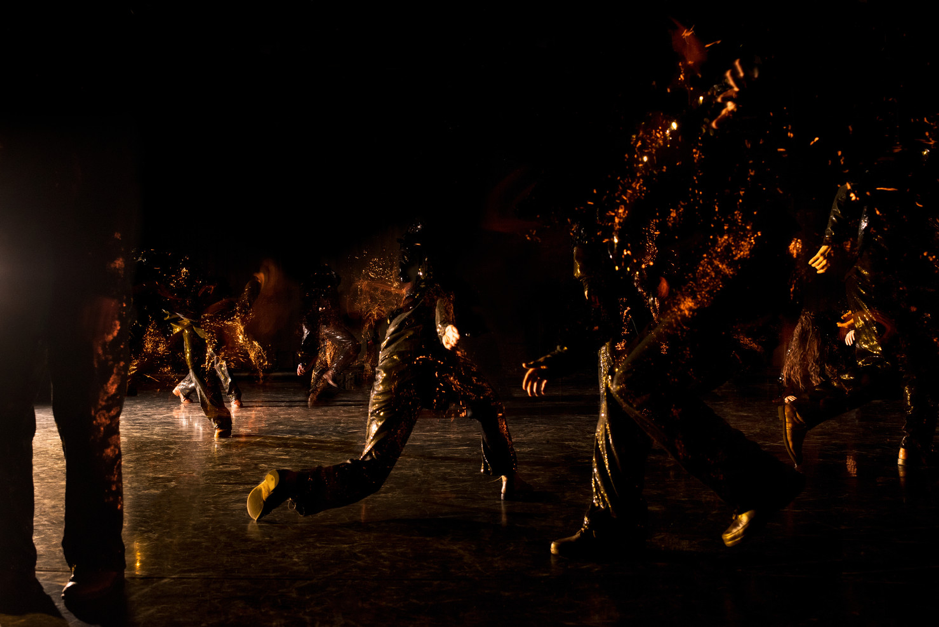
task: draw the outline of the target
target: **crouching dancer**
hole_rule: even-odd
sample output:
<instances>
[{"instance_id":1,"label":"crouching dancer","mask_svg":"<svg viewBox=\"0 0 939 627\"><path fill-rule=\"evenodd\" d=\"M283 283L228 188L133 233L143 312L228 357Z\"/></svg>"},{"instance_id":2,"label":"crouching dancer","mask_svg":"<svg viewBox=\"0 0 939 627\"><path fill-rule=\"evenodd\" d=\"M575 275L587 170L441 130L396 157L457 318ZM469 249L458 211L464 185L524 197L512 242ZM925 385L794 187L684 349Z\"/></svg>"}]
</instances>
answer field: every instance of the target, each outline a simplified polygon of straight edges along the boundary
<instances>
[{"instance_id":1,"label":"crouching dancer","mask_svg":"<svg viewBox=\"0 0 939 627\"><path fill-rule=\"evenodd\" d=\"M403 305L390 316L370 397L365 447L359 459L303 471L272 470L247 497L248 515L257 520L290 498L301 515L311 515L324 510L352 504L378 491L392 470L415 424L421 408L442 408L453 402L464 404L468 415L479 423L482 439L483 473L503 476L502 498L509 499L528 486L518 477L514 449L501 406L493 390L458 348L459 333L453 323L451 298L432 277L428 243L422 224L411 227L401 243L401 280L410 284Z\"/></svg>"}]
</instances>

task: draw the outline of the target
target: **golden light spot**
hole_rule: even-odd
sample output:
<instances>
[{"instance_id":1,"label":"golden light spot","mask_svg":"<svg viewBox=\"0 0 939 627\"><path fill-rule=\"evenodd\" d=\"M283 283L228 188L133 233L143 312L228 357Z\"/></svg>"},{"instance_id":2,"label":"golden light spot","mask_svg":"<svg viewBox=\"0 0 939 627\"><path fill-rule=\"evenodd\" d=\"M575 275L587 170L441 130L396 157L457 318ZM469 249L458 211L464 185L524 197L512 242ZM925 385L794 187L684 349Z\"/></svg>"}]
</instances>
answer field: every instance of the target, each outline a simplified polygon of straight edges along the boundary
<instances>
[{"instance_id":1,"label":"golden light spot","mask_svg":"<svg viewBox=\"0 0 939 627\"><path fill-rule=\"evenodd\" d=\"M788 248L790 255L794 258L798 257L802 250L802 241L798 238L794 238L791 242Z\"/></svg>"}]
</instances>

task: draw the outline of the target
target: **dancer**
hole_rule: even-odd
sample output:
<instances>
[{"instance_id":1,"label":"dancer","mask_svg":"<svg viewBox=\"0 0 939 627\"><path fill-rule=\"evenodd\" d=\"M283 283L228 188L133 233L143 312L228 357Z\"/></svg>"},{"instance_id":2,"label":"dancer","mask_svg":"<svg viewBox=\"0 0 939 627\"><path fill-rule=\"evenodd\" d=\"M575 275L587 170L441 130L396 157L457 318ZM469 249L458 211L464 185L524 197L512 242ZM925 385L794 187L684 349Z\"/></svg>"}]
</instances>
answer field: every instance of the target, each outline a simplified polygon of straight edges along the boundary
<instances>
[{"instance_id":1,"label":"dancer","mask_svg":"<svg viewBox=\"0 0 939 627\"><path fill-rule=\"evenodd\" d=\"M806 308L802 313L788 345L780 379L785 389L779 412L784 431L784 442L787 452L797 468L803 464L803 444L808 431L828 420L835 418L876 398L890 394L897 385L895 369L884 360L872 376L871 371L858 367L857 350L860 344L852 310L842 315L818 313ZM869 354L873 345L880 351L890 349L895 332L894 324L879 312L867 310L865 317L876 326L877 333L869 335L862 350Z\"/></svg>"},{"instance_id":2,"label":"dancer","mask_svg":"<svg viewBox=\"0 0 939 627\"><path fill-rule=\"evenodd\" d=\"M298 357L297 375L302 376L312 370L307 405L312 408L327 387L338 388L337 377L356 360L360 351L359 340L341 323L337 289L341 279L329 266L325 264L303 283L303 304L302 337Z\"/></svg>"},{"instance_id":3,"label":"dancer","mask_svg":"<svg viewBox=\"0 0 939 627\"><path fill-rule=\"evenodd\" d=\"M936 199L937 166L922 142L914 138L894 146L853 181L840 187L833 203L823 244L809 263L819 273L827 273L836 242L847 238L852 223L860 225L857 239L858 259L847 279L847 289L855 327L858 368L873 385L879 385L894 359L902 376L906 418L898 454L898 466L921 467L928 463L939 410L934 374L939 371L939 339L934 321L939 312L939 297L935 287L939 282L939 266L936 262L936 253L939 248L939 225L929 212ZM814 425L811 417L802 415L805 409L800 403L786 404L784 419L784 438L794 460L801 460L801 446L806 432ZM886 352L879 336L877 312L885 319L895 324L898 341L895 356Z\"/></svg>"},{"instance_id":4,"label":"dancer","mask_svg":"<svg viewBox=\"0 0 939 627\"><path fill-rule=\"evenodd\" d=\"M203 330L200 321L211 315L212 309L218 303L213 296L216 286L213 282L204 282L187 267L183 267L180 272L181 281L176 284L176 293L164 292L168 299L167 306L173 309L166 314L174 334L180 334L183 339L185 360L189 371L186 377L174 388L173 393L184 403L198 401L206 417L213 423L216 438L226 438L231 436L232 424L232 414L224 404L222 389L234 392L232 402L240 401L240 391L234 386L224 361L219 358L209 343L210 336ZM206 306L206 302L213 302L212 306Z\"/></svg>"},{"instance_id":5,"label":"dancer","mask_svg":"<svg viewBox=\"0 0 939 627\"><path fill-rule=\"evenodd\" d=\"M129 254L135 236L137 195L130 136L123 124L99 120L6 123L0 131L1 156L0 171L0 256L4 259L0 280L0 464L0 613L26 613L46 598L35 574L37 554L33 541L34 502L32 440L37 426L33 406L39 383L37 376L45 354L53 390L52 410L65 453L65 527L62 549L72 574L62 594L68 608L80 615L117 599L124 583L125 549L122 539L123 507L120 424L129 358L127 347L132 266Z\"/></svg>"},{"instance_id":6,"label":"dancer","mask_svg":"<svg viewBox=\"0 0 939 627\"><path fill-rule=\"evenodd\" d=\"M726 546L737 545L795 498L804 485L803 477L730 426L701 400L701 395L726 381L736 370L775 345L776 332L771 323L784 304L788 276L787 249L795 227L783 207L775 151L750 138L784 133L778 117L753 115L776 100L748 87L749 116L737 122L737 97L756 77L738 61L725 74L723 83L687 100L696 104L682 116L648 115L634 136L625 174L614 178L578 213L580 229L575 229L575 274L584 284L586 297L609 323L600 353L601 413L595 436L592 482L593 497L579 532L552 543L551 552L563 556L601 557L619 551L630 555L642 547L645 533L644 466L653 440L666 449L683 468L718 494L736 513L721 537ZM530 395L541 395L567 352L563 349L527 365L523 385ZM686 53L682 77L703 60L706 52L690 31L679 29L675 39Z\"/></svg>"},{"instance_id":7,"label":"dancer","mask_svg":"<svg viewBox=\"0 0 939 627\"><path fill-rule=\"evenodd\" d=\"M252 304L256 301L261 290L261 282L254 276L247 284L238 300L223 298L208 306L199 318L199 324L194 326L196 337L204 341L206 348L198 347L199 354L205 350L205 358L234 410L242 407L242 391L228 369L233 358L240 357L246 352L250 361L261 372L266 360L263 349L253 340L247 337L244 329L250 317ZM199 400L198 384L191 371L172 391L184 404ZM190 344L193 350L199 340L190 337ZM177 331L184 330L185 325L180 326ZM214 293L214 284L209 293Z\"/></svg>"},{"instance_id":8,"label":"dancer","mask_svg":"<svg viewBox=\"0 0 939 627\"><path fill-rule=\"evenodd\" d=\"M306 471L272 470L248 496L247 507L251 518L259 519L290 498L302 516L357 502L380 489L400 455L422 408L444 408L452 401L466 405L468 416L478 422L482 436L483 473L502 476L502 499L510 499L529 486L518 477L515 452L501 406L493 390L459 349L460 335L454 322L451 296L441 287L432 265L434 257L430 250L435 243L420 223L411 227L401 242L400 255L401 280L411 285L402 306L392 314L380 353L378 366L369 404L365 447L359 459L328 467L317 467Z\"/></svg>"}]
</instances>

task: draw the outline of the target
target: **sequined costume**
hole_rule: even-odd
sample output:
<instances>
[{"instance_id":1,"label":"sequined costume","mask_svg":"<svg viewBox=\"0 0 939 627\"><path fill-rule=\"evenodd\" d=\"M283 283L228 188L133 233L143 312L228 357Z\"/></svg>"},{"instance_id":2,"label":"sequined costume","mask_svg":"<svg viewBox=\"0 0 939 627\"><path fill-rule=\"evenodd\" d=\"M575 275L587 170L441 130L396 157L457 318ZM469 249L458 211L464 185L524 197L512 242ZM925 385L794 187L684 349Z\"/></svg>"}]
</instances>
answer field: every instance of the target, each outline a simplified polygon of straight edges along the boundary
<instances>
[{"instance_id":1,"label":"sequined costume","mask_svg":"<svg viewBox=\"0 0 939 627\"><path fill-rule=\"evenodd\" d=\"M722 384L743 365L742 357L753 350L749 340L760 335L767 342L773 335L766 330L766 313L772 310L773 294L763 290L754 298L753 285L743 281L724 284L720 298L676 327L670 305L681 304L678 299L658 303L659 314L653 317L634 297L619 291L604 294L603 289L625 289L611 278L600 280L600 268L590 268L578 246L576 271L596 305L617 310L614 316L600 315L601 320L621 320L625 311L631 311L631 324L608 329L608 339L599 350L600 415L595 436L592 479L593 496L580 534L601 541L604 546L635 546L645 536L646 504L642 496L646 459L654 441L667 450L687 471L707 485L738 512L773 510L785 505L801 488L801 477L730 426L702 401L700 395ZM546 378L562 375L570 369L573 349L561 348L525 366L541 370ZM740 309L738 299L745 299L754 306ZM603 254L586 255L596 261ZM564 554L565 549L553 547L553 551Z\"/></svg>"},{"instance_id":2,"label":"sequined costume","mask_svg":"<svg viewBox=\"0 0 939 627\"><path fill-rule=\"evenodd\" d=\"M328 385L339 387L335 379L356 360L360 352L360 342L342 323L340 318L337 287L341 279L328 266L323 267L303 284L303 304L302 337L297 356L299 365L298 373L302 374L311 371L308 402L312 406L320 397Z\"/></svg>"},{"instance_id":3,"label":"sequined costume","mask_svg":"<svg viewBox=\"0 0 939 627\"><path fill-rule=\"evenodd\" d=\"M174 332L182 334L184 345L184 353L189 372L185 378L174 388L174 393L182 400L198 400L205 415L213 424L219 437L226 437L231 434L232 418L231 413L224 403L222 394L223 386L227 389L231 389L232 382L224 363L208 347L204 331L191 320L181 315L176 315L172 320Z\"/></svg>"},{"instance_id":4,"label":"sequined costume","mask_svg":"<svg viewBox=\"0 0 939 627\"><path fill-rule=\"evenodd\" d=\"M81 592L75 581L88 582L94 573L107 573L110 584L121 581L126 559L122 538L123 510L120 427L128 363L127 338L132 267L128 255L135 236L136 194L129 144L122 130L99 121L78 128L22 125L0 130L0 257L4 258L0 279L0 449L0 606L26 582L33 581L37 555L33 540L34 501L32 443L37 424L33 407L45 363L53 386L52 411L62 442L66 461L64 555L73 572L70 588ZM66 602L75 598L66 588Z\"/></svg>"},{"instance_id":5,"label":"sequined costume","mask_svg":"<svg viewBox=\"0 0 939 627\"><path fill-rule=\"evenodd\" d=\"M602 409L595 437L591 503L580 532L551 544L553 553L565 555L601 554L617 546L634 548L643 539L645 523L644 465L652 440L664 448L687 472L703 482L735 510L734 520L721 536L728 547L741 542L754 524L786 505L803 489L803 477L733 428L703 402L701 395L726 381L742 367L757 362L777 343L776 316L785 304L791 261L786 250L796 229L788 211L777 139L784 136L784 116L768 115L777 101L769 92L755 89L756 74L736 60L717 86L701 89L679 81L669 88L688 87L687 107L680 114L659 112L645 116L634 133L622 173L609 178L574 215L586 236L575 238L575 271L584 283L587 300L611 312L600 360ZM678 29L673 36L679 50L696 49L683 61L683 81L707 53L690 31ZM547 381L554 376L551 360L529 366L525 382L531 394L531 377ZM736 118L744 104L749 114Z\"/></svg>"}]
</instances>

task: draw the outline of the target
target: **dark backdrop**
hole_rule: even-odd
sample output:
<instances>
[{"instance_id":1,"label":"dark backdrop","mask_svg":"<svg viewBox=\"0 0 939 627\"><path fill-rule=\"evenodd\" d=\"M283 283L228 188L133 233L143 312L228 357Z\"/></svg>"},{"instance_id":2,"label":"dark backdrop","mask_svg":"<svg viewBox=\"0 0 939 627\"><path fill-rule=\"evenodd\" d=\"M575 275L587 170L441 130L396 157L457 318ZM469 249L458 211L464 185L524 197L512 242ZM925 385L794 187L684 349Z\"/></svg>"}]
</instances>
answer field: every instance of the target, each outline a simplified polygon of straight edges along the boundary
<instances>
[{"instance_id":1,"label":"dark backdrop","mask_svg":"<svg viewBox=\"0 0 939 627\"><path fill-rule=\"evenodd\" d=\"M189 253L237 288L269 257L295 279L320 261L329 261L343 274L353 273L354 258L394 251L394 239L414 216L430 217L451 233L453 261L461 278L476 291L478 309L491 333L479 340L490 371L517 372L519 359L551 348L561 313L576 290L569 278L568 248L561 229L539 229L540 243L521 235L534 225L519 220L574 204L613 168L624 151L634 119L648 109L651 84L669 80L675 66L668 30L676 19L710 44L712 57L758 56L789 107L795 134L822 139L792 159L797 212L809 233L818 234L842 169L833 156L871 119L928 102L935 69L930 27L922 15L897 9L895 3L845 2L817 10L785 2L752 10L716 9L697 3L622 4L610 9L485 8L470 4L429 11L324 7L319 3L284 3L274 7L126 2L69 11L44 6L0 23L5 76L0 112L6 115L123 115L136 124L142 207L140 246Z\"/></svg>"}]
</instances>

